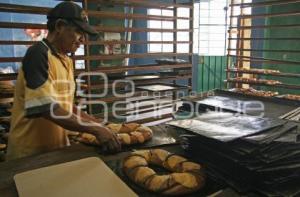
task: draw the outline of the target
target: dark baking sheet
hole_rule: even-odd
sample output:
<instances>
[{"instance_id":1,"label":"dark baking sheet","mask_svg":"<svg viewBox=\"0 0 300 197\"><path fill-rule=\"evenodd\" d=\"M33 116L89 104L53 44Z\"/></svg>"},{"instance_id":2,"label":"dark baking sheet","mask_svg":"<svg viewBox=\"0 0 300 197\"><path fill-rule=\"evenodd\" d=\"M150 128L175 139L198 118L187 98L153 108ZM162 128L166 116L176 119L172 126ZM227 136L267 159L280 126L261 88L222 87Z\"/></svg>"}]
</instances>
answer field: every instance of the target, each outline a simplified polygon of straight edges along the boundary
<instances>
[{"instance_id":1,"label":"dark baking sheet","mask_svg":"<svg viewBox=\"0 0 300 197\"><path fill-rule=\"evenodd\" d=\"M243 112L246 106L249 107L249 105L253 105L256 103L251 103L251 101L245 101L233 98L222 96L212 96L205 98L196 102L199 106L200 108L204 109L209 108L213 110L217 108L217 109L222 110L226 110L236 112Z\"/></svg>"},{"instance_id":2,"label":"dark baking sheet","mask_svg":"<svg viewBox=\"0 0 300 197\"><path fill-rule=\"evenodd\" d=\"M182 100L188 104L183 103L182 110L187 110L187 111L191 110L191 103L195 106L194 110L198 111L203 109L197 109L197 102L203 99L208 98L209 95L212 96L217 96L226 97L232 99L236 99L242 101L262 101L264 105L264 115L267 117L277 118L282 115L300 106L300 101L296 101L279 98L274 97L268 98L256 96L247 95L226 90L221 90L217 89L212 91L208 94L206 93L191 97L186 97Z\"/></svg>"},{"instance_id":3,"label":"dark baking sheet","mask_svg":"<svg viewBox=\"0 0 300 197\"><path fill-rule=\"evenodd\" d=\"M240 114L236 114L227 112L208 112L200 115L196 117L190 119L178 120L171 121L166 124L186 129L195 133L201 135L218 140L226 142L234 140L243 137L261 132L284 124L287 121L280 120L278 119L262 118Z\"/></svg>"},{"instance_id":4,"label":"dark baking sheet","mask_svg":"<svg viewBox=\"0 0 300 197\"><path fill-rule=\"evenodd\" d=\"M255 190L266 195L292 196L300 192L300 182L296 180L300 175L300 167L299 163L300 159L300 143L296 140L299 133L297 129L292 125L283 125L279 131L275 131L279 133L276 137L272 136L273 140L272 143L262 143L260 140L260 143L250 143L250 141L243 138L230 142L223 142L202 136L198 135L191 135L184 138L184 148L196 159L212 169L218 177L236 189L237 191L244 192ZM256 139L262 139L261 135ZM281 183L286 186L280 187ZM270 134L271 131L265 131Z\"/></svg>"}]
</instances>

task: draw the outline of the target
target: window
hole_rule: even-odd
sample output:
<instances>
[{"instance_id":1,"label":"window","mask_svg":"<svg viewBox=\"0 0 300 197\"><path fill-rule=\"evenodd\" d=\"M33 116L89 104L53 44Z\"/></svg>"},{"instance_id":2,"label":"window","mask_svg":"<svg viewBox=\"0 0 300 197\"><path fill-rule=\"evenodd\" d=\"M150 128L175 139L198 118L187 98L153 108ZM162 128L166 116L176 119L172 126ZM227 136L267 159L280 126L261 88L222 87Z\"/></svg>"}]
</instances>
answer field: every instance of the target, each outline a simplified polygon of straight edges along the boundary
<instances>
[{"instance_id":1,"label":"window","mask_svg":"<svg viewBox=\"0 0 300 197\"><path fill-rule=\"evenodd\" d=\"M165 32L149 32L148 35L148 41L174 41L173 37L174 35L173 33ZM173 52L173 44L166 44L157 43L153 44L149 44L148 47L148 51L151 52ZM148 28L174 29L174 25L172 21L156 21L158 20L153 21L149 20L151 21L148 21ZM148 15L169 16L173 16L173 11L169 10L153 9L149 9L148 11ZM187 43L177 44L177 52L180 53L188 53L189 51L189 44ZM177 41L189 41L189 32L177 32ZM189 28L189 24L188 20L177 20L177 29L187 29ZM178 8L177 11L177 16L182 17L189 17L189 9L187 8Z\"/></svg>"},{"instance_id":2,"label":"window","mask_svg":"<svg viewBox=\"0 0 300 197\"><path fill-rule=\"evenodd\" d=\"M230 15L231 11L229 5L229 0L204 0L199 3L196 3L194 7L195 11L194 16L195 16L194 21L194 53L198 53L199 55L212 56L222 56L227 55L228 35L228 28L230 21ZM233 11L233 15L241 15L241 10L239 6L235 6ZM251 14L251 8L243 9L243 14ZM233 18L232 22L232 26L237 26L237 18ZM231 40L231 47L235 48L236 44L236 40ZM244 0L244 3L251 3L253 0ZM232 38L237 38L237 33L232 34ZM233 3L241 3L241 0L237 0ZM235 51L231 51L231 55L237 52Z\"/></svg>"},{"instance_id":3,"label":"window","mask_svg":"<svg viewBox=\"0 0 300 197\"><path fill-rule=\"evenodd\" d=\"M197 39L198 42L194 48L194 52L196 52L200 55L211 56L223 56L226 54L227 26L227 14L228 0L211 0L209 1L201 1L195 5L195 22L198 22L198 24L195 24L196 29L195 30L195 43Z\"/></svg>"}]
</instances>

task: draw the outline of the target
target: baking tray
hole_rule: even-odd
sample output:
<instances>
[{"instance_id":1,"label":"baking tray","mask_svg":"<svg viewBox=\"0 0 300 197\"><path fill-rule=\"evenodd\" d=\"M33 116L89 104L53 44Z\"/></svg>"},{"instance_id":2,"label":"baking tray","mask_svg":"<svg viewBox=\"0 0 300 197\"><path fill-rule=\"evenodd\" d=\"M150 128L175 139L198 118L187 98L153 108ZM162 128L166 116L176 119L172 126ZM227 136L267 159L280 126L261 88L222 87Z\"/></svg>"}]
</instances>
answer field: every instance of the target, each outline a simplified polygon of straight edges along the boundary
<instances>
[{"instance_id":1,"label":"baking tray","mask_svg":"<svg viewBox=\"0 0 300 197\"><path fill-rule=\"evenodd\" d=\"M194 105L194 109L193 110L199 111L203 110L202 108L196 109L195 108L197 106L197 102L204 99L209 97L210 96L216 96L227 97L231 99L234 99L242 101L260 101L264 103L265 109L265 113L264 113L266 117L270 117L277 118L282 115L300 106L300 102L298 101L288 100L286 99L273 97L269 98L261 97L257 96L247 95L240 93L233 92L226 90L214 89L216 90L213 90L208 93L203 93L199 95L191 97L186 97L182 99L183 101L183 106L179 109L184 111L188 111L192 110L190 104L192 103Z\"/></svg>"},{"instance_id":2,"label":"baking tray","mask_svg":"<svg viewBox=\"0 0 300 197\"><path fill-rule=\"evenodd\" d=\"M202 109L204 110L208 108L214 110L216 109L229 111L236 112L243 112L243 108L247 105L252 104L248 102L250 101L245 101L237 99L224 96L212 96L205 98L202 100L196 101L197 105Z\"/></svg>"},{"instance_id":3,"label":"baking tray","mask_svg":"<svg viewBox=\"0 0 300 197\"><path fill-rule=\"evenodd\" d=\"M241 114L237 114L226 112L207 112L190 119L176 120L171 121L167 123L167 124L186 129L196 134L202 135L207 137L226 142L238 139L239 138L251 135L270 129L283 125L286 121L278 119L263 118L245 115Z\"/></svg>"},{"instance_id":4,"label":"baking tray","mask_svg":"<svg viewBox=\"0 0 300 197\"><path fill-rule=\"evenodd\" d=\"M139 86L136 86L136 89L141 90L155 92L172 91L183 89L190 88L187 86L182 86L174 84L162 83L157 83L153 84Z\"/></svg>"}]
</instances>

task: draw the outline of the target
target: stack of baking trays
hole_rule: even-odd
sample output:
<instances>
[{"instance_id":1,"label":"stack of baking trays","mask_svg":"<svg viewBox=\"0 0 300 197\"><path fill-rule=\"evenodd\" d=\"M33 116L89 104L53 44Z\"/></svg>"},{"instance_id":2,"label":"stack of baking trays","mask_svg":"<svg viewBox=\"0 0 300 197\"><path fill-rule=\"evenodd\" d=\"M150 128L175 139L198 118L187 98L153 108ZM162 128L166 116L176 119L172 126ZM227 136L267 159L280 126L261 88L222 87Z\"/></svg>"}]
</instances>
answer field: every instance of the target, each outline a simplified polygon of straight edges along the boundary
<instances>
[{"instance_id":1,"label":"stack of baking trays","mask_svg":"<svg viewBox=\"0 0 300 197\"><path fill-rule=\"evenodd\" d=\"M12 101L13 103L14 84L10 81L0 81L0 161L3 160L7 145L7 138L10 125L11 113Z\"/></svg>"},{"instance_id":2,"label":"stack of baking trays","mask_svg":"<svg viewBox=\"0 0 300 197\"><path fill-rule=\"evenodd\" d=\"M191 118L171 121L168 124L187 130L189 134L182 136L182 146L191 157L195 158L199 162L205 164L206 170L209 176L217 181L225 183L229 185L239 192L243 193L254 192L269 196L294 196L300 193L300 141L299 143L300 132L298 127L299 123L292 121L284 120L276 118L261 117L237 113L238 107L232 104L232 98L222 107L231 109L227 111L205 111ZM222 98L213 96L209 98L214 100L214 103L219 109ZM204 108L211 104L212 100L205 99L198 102L202 103Z\"/></svg>"}]
</instances>

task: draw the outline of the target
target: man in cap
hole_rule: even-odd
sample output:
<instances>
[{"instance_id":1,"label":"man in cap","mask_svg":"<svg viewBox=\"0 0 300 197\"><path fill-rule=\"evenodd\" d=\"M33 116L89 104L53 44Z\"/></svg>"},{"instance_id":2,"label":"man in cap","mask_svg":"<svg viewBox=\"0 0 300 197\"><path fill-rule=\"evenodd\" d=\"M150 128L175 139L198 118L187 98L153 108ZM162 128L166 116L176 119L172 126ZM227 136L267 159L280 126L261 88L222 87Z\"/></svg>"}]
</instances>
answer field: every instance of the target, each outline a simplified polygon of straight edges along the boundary
<instances>
[{"instance_id":1,"label":"man in cap","mask_svg":"<svg viewBox=\"0 0 300 197\"><path fill-rule=\"evenodd\" d=\"M85 33L92 35L97 35L97 33L88 23L87 16L83 9L78 5L72 2L62 2L52 9L48 14L47 28L49 32L47 38L35 44L28 49L22 62L22 66L19 70L14 98L11 126L8 143L7 160L13 159L45 152L69 145L68 139L66 134L66 130L85 132L95 135L98 140L102 143L104 148L110 151L118 151L120 148L120 143L114 133L99 123L92 117L73 106L73 98L75 89L74 78L73 62L67 54L74 53L85 40Z\"/></svg>"}]
</instances>

